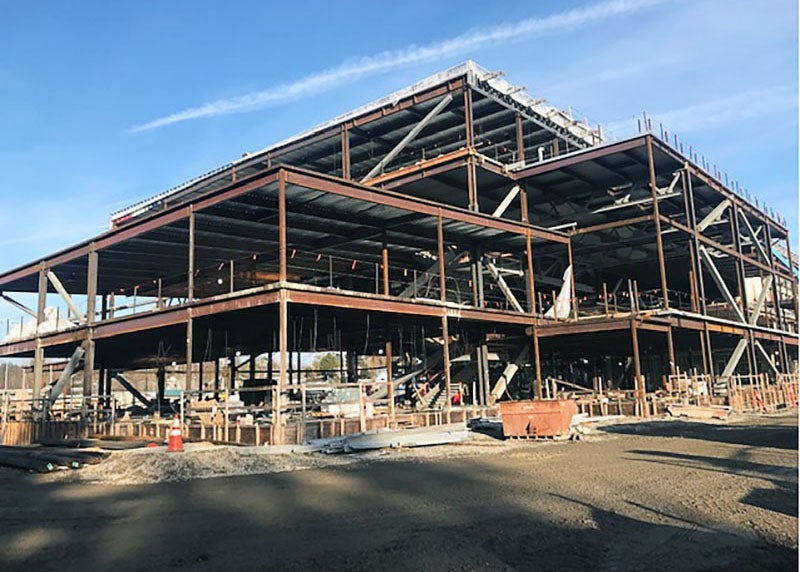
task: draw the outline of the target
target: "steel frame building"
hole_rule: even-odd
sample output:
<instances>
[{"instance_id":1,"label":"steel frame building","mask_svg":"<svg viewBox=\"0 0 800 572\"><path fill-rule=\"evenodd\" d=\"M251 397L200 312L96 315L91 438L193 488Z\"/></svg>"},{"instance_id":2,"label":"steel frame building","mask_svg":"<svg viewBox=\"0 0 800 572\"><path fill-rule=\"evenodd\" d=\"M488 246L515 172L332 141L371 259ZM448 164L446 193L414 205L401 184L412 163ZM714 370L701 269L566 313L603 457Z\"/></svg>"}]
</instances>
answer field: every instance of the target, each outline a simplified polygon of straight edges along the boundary
<instances>
[{"instance_id":1,"label":"steel frame building","mask_svg":"<svg viewBox=\"0 0 800 572\"><path fill-rule=\"evenodd\" d=\"M302 351L341 351L351 379L357 376L355 355L383 355L391 375L414 356L437 380L449 412L453 377L475 388L471 403L488 406L505 395L543 397L549 377L588 387L595 378L631 390L638 414L645 414L646 394L660 388L667 377L688 371L723 383L734 374L779 376L796 372L798 298L788 228L645 127L639 135L616 143L605 141L601 133L532 97L470 61L258 153L254 153L112 216L112 229L94 238L0 275L0 291L14 304L13 292L38 292L38 307L28 312L43 324L48 293L59 293L68 307L69 326L6 339L0 346L0 357L33 357L35 396L47 385L45 359L68 357L83 348L83 393L109 394L112 372L152 368L163 372L164 363L186 363L184 389L221 388L218 372L211 380L197 364L275 352L277 363L262 381L272 389L273 425L282 427L282 400L290 394ZM551 311L565 276L568 281L568 314ZM393 380L386 385L388 419L396 417Z\"/></svg>"}]
</instances>

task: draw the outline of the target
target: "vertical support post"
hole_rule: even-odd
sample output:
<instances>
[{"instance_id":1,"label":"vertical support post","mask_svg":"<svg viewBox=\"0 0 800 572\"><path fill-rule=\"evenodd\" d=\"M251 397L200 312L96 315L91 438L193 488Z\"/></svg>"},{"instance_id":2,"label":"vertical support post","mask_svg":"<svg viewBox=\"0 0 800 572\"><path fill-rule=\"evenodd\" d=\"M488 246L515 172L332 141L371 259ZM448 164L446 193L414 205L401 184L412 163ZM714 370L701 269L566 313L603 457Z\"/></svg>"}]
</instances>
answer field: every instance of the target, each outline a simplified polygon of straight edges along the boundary
<instances>
[{"instance_id":1,"label":"vertical support post","mask_svg":"<svg viewBox=\"0 0 800 572\"><path fill-rule=\"evenodd\" d=\"M256 348L252 347L250 351L249 359L248 364L248 376L251 384L255 385L254 381L256 377Z\"/></svg>"},{"instance_id":2,"label":"vertical support post","mask_svg":"<svg viewBox=\"0 0 800 572\"><path fill-rule=\"evenodd\" d=\"M102 367L98 367L98 391L99 397L98 401L103 409L109 408L110 404L110 392L107 388L107 381L108 377L106 368Z\"/></svg>"},{"instance_id":3,"label":"vertical support post","mask_svg":"<svg viewBox=\"0 0 800 572\"><path fill-rule=\"evenodd\" d=\"M573 263L572 244L572 236L567 244L568 248L568 263L571 268L570 279L570 292L572 303L573 318L577 320L578 316L578 307L575 289L575 267ZM556 299L554 295L553 301L554 305Z\"/></svg>"},{"instance_id":4,"label":"vertical support post","mask_svg":"<svg viewBox=\"0 0 800 572\"><path fill-rule=\"evenodd\" d=\"M285 290L281 288L279 298L279 373L278 382L274 391L273 401L273 424L276 444L283 444L283 436L282 396L287 385L288 377L288 298Z\"/></svg>"},{"instance_id":5,"label":"vertical support post","mask_svg":"<svg viewBox=\"0 0 800 572\"><path fill-rule=\"evenodd\" d=\"M95 342L88 333L84 343L84 350L83 383L83 398L82 411L83 417L85 417L88 405L89 396L92 395L93 376L95 364Z\"/></svg>"},{"instance_id":6,"label":"vertical support post","mask_svg":"<svg viewBox=\"0 0 800 572\"><path fill-rule=\"evenodd\" d=\"M708 361L708 353L706 347L706 333L705 329L699 333L699 337L701 350L701 354L703 366L703 374L708 375L710 371L710 367ZM749 360L749 353L748 358Z\"/></svg>"},{"instance_id":7,"label":"vertical support post","mask_svg":"<svg viewBox=\"0 0 800 572\"><path fill-rule=\"evenodd\" d=\"M468 190L469 210L477 212L480 211L477 188L477 181L475 161L473 157L469 156L466 163L467 169L467 182Z\"/></svg>"},{"instance_id":8,"label":"vertical support post","mask_svg":"<svg viewBox=\"0 0 800 572\"><path fill-rule=\"evenodd\" d=\"M634 386L635 390L636 402L639 416L647 416L646 405L646 386L643 382L639 349L638 330L635 319L631 319L631 336L633 351L634 370L635 380Z\"/></svg>"},{"instance_id":9,"label":"vertical support post","mask_svg":"<svg viewBox=\"0 0 800 572\"><path fill-rule=\"evenodd\" d=\"M464 102L465 124L465 132L466 146L468 150L472 150L474 144L473 140L474 136L473 131L473 117L472 94L470 87L466 87L464 91Z\"/></svg>"},{"instance_id":10,"label":"vertical support post","mask_svg":"<svg viewBox=\"0 0 800 572\"><path fill-rule=\"evenodd\" d=\"M390 293L389 264L389 255L386 230L384 231L382 245L382 272L383 294L389 297Z\"/></svg>"},{"instance_id":11,"label":"vertical support post","mask_svg":"<svg viewBox=\"0 0 800 572\"><path fill-rule=\"evenodd\" d=\"M521 113L517 112L515 117L516 135L517 162L522 163L524 166L525 160L525 155L523 125Z\"/></svg>"},{"instance_id":12,"label":"vertical support post","mask_svg":"<svg viewBox=\"0 0 800 572\"><path fill-rule=\"evenodd\" d=\"M34 354L34 372L33 395L34 400L38 398L43 386L44 364L44 348L42 347L41 338L38 332L39 327L45 318L45 311L48 282L47 275L47 269L45 263L42 261L39 268L38 293L37 309L36 320L37 324L36 341L36 346Z\"/></svg>"},{"instance_id":13,"label":"vertical support post","mask_svg":"<svg viewBox=\"0 0 800 572\"><path fill-rule=\"evenodd\" d=\"M669 364L669 368L670 374L675 375L676 373L676 361L674 347L673 334L673 330L672 326L668 326L667 333L667 343Z\"/></svg>"},{"instance_id":14,"label":"vertical support post","mask_svg":"<svg viewBox=\"0 0 800 572\"><path fill-rule=\"evenodd\" d=\"M473 404L488 404L484 392L484 375L485 373L483 368L481 342L485 335L481 327L479 331L480 340L474 345L473 352L476 368L477 386L473 396Z\"/></svg>"},{"instance_id":15,"label":"vertical support post","mask_svg":"<svg viewBox=\"0 0 800 572\"><path fill-rule=\"evenodd\" d=\"M438 254L440 293L440 300L442 304L442 324L443 346L443 363L445 383L446 409L448 416L448 423L452 404L451 393L450 359L449 350L449 336L447 311L444 305L446 302L446 285L445 268L444 247L443 224L441 210L440 208L437 217L437 238Z\"/></svg>"},{"instance_id":16,"label":"vertical support post","mask_svg":"<svg viewBox=\"0 0 800 572\"><path fill-rule=\"evenodd\" d=\"M194 298L195 250L195 214L193 209L193 205L190 205L188 222L189 226L188 249L188 271L187 294L188 301L191 302Z\"/></svg>"},{"instance_id":17,"label":"vertical support post","mask_svg":"<svg viewBox=\"0 0 800 572\"><path fill-rule=\"evenodd\" d=\"M530 230L526 230L526 254L527 270L526 275L529 295L528 298L528 311L532 314L536 314L536 307L535 282L531 240Z\"/></svg>"},{"instance_id":18,"label":"vertical support post","mask_svg":"<svg viewBox=\"0 0 800 572\"><path fill-rule=\"evenodd\" d=\"M92 326L96 320L96 301L98 282L98 253L96 252L94 242L90 246L90 251L88 255L87 274L87 306L86 313L87 325Z\"/></svg>"},{"instance_id":19,"label":"vertical support post","mask_svg":"<svg viewBox=\"0 0 800 572\"><path fill-rule=\"evenodd\" d=\"M351 179L350 151L349 138L349 131L347 126L343 124L341 127L341 142L342 164L342 178L347 180Z\"/></svg>"},{"instance_id":20,"label":"vertical support post","mask_svg":"<svg viewBox=\"0 0 800 572\"><path fill-rule=\"evenodd\" d=\"M482 257L483 251L479 245L475 247L476 259L477 288L478 302L477 307L483 308L485 304Z\"/></svg>"},{"instance_id":21,"label":"vertical support post","mask_svg":"<svg viewBox=\"0 0 800 572\"><path fill-rule=\"evenodd\" d=\"M663 246L657 188L657 184L654 163L652 136L648 135L646 139L648 162L653 210L656 233L657 252L664 308L669 309L669 303L665 260Z\"/></svg>"},{"instance_id":22,"label":"vertical support post","mask_svg":"<svg viewBox=\"0 0 800 572\"><path fill-rule=\"evenodd\" d=\"M443 340L443 362L445 385L445 393L446 403L445 408L448 418L448 424L452 405L451 380L450 367L449 336L448 316L446 310L443 309L441 320L441 324Z\"/></svg>"},{"instance_id":23,"label":"vertical support post","mask_svg":"<svg viewBox=\"0 0 800 572\"><path fill-rule=\"evenodd\" d=\"M543 398L542 378L541 369L541 362L539 342L538 321L535 321L533 327L533 343L534 357L535 379L535 392L537 400L542 400Z\"/></svg>"},{"instance_id":24,"label":"vertical support post","mask_svg":"<svg viewBox=\"0 0 800 572\"><path fill-rule=\"evenodd\" d=\"M279 280L283 286L287 279L287 224L286 201L286 174L284 170L281 170L278 177L278 200L279 222Z\"/></svg>"},{"instance_id":25,"label":"vertical support post","mask_svg":"<svg viewBox=\"0 0 800 572\"><path fill-rule=\"evenodd\" d=\"M483 380L484 386L483 392L485 397L484 405L490 405L491 398L491 377L488 362L488 346L486 342L486 331L482 330L480 350L481 367L483 368L484 374Z\"/></svg>"},{"instance_id":26,"label":"vertical support post","mask_svg":"<svg viewBox=\"0 0 800 572\"><path fill-rule=\"evenodd\" d=\"M441 209L438 209L437 222L437 249L439 274L440 300L442 304L445 304L447 299L445 268L444 238L443 235L443 223Z\"/></svg>"},{"instance_id":27,"label":"vertical support post","mask_svg":"<svg viewBox=\"0 0 800 572\"><path fill-rule=\"evenodd\" d=\"M529 224L530 220L529 215L529 207L528 200L527 191L523 183L519 183L520 191L520 198L521 220L524 224Z\"/></svg>"},{"instance_id":28,"label":"vertical support post","mask_svg":"<svg viewBox=\"0 0 800 572\"><path fill-rule=\"evenodd\" d=\"M393 380L392 367L392 350L393 352L390 330L390 323L387 322L385 346L385 365L387 372L387 389L388 411L390 424L394 425L395 419L395 401Z\"/></svg>"},{"instance_id":29,"label":"vertical support post","mask_svg":"<svg viewBox=\"0 0 800 572\"><path fill-rule=\"evenodd\" d=\"M98 280L98 255L95 249L94 242L90 246L90 251L88 255L87 272L87 306L86 315L87 325L85 345L83 380L83 395L87 396L92 394L92 386L94 369L95 343L93 339L93 326L96 316L96 299Z\"/></svg>"},{"instance_id":30,"label":"vertical support post","mask_svg":"<svg viewBox=\"0 0 800 572\"><path fill-rule=\"evenodd\" d=\"M472 294L472 299L473 305L477 308L481 307L479 302L478 277L479 268L478 261L478 252L477 248L473 248L470 252L470 263Z\"/></svg>"},{"instance_id":31,"label":"vertical support post","mask_svg":"<svg viewBox=\"0 0 800 572\"><path fill-rule=\"evenodd\" d=\"M46 298L48 285L47 270L44 262L42 261L39 268L38 287L37 312L36 315L37 327L44 321L45 317Z\"/></svg>"},{"instance_id":32,"label":"vertical support post","mask_svg":"<svg viewBox=\"0 0 800 572\"><path fill-rule=\"evenodd\" d=\"M192 387L193 347L193 323L192 310L190 307L187 312L189 312L186 324L186 366L184 390L187 392L191 391Z\"/></svg>"}]
</instances>

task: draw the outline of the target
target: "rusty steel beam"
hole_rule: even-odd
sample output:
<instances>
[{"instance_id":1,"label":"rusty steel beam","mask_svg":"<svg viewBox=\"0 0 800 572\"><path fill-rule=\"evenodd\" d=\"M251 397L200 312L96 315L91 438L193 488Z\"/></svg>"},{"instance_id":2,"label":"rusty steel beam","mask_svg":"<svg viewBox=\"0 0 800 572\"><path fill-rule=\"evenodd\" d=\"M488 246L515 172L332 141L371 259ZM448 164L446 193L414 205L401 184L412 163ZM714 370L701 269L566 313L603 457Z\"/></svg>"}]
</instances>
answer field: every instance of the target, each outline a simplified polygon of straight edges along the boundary
<instances>
[{"instance_id":1,"label":"rusty steel beam","mask_svg":"<svg viewBox=\"0 0 800 572\"><path fill-rule=\"evenodd\" d=\"M621 319L617 318L597 320L583 320L575 322L559 322L553 325L544 320L538 321L538 334L540 338L589 333L603 331L624 330L630 328L630 318Z\"/></svg>"},{"instance_id":2,"label":"rusty steel beam","mask_svg":"<svg viewBox=\"0 0 800 572\"><path fill-rule=\"evenodd\" d=\"M525 236L526 229L530 229L531 236L537 238L565 244L570 241L566 234L530 226L516 221L494 218L487 214L477 213L464 209L413 197L390 191L380 190L303 170L285 167L287 182L305 188L339 195L436 217L440 212L443 218Z\"/></svg>"},{"instance_id":3,"label":"rusty steel beam","mask_svg":"<svg viewBox=\"0 0 800 572\"><path fill-rule=\"evenodd\" d=\"M425 92L407 97L392 105L388 105L380 109L366 113L358 118L346 122L347 125L357 127L378 119L385 117L404 110L426 101L440 97L449 93L455 95L459 94L467 85L463 77L458 79L449 81L445 84Z\"/></svg>"},{"instance_id":4,"label":"rusty steel beam","mask_svg":"<svg viewBox=\"0 0 800 572\"><path fill-rule=\"evenodd\" d=\"M395 157L442 111L453 101L452 95L448 94L415 125L360 181L363 183L382 171L385 166ZM469 89L465 93L470 94Z\"/></svg>"},{"instance_id":5,"label":"rusty steel beam","mask_svg":"<svg viewBox=\"0 0 800 572\"><path fill-rule=\"evenodd\" d=\"M613 229L626 226L631 226L654 220L654 215L642 215L642 216L599 224L587 227L577 228L571 232L574 235L585 234Z\"/></svg>"},{"instance_id":6,"label":"rusty steel beam","mask_svg":"<svg viewBox=\"0 0 800 572\"><path fill-rule=\"evenodd\" d=\"M391 189L404 184L462 167L465 163L466 158L470 156L470 149L463 148L431 159L427 159L405 167L375 177L364 182L364 184L372 186L380 186L387 189Z\"/></svg>"},{"instance_id":7,"label":"rusty steel beam","mask_svg":"<svg viewBox=\"0 0 800 572\"><path fill-rule=\"evenodd\" d=\"M617 153L639 148L645 145L646 136L640 136L635 138L612 144L583 150L543 162L522 170L515 172L512 177L516 180L521 180L533 176L561 169L568 166L581 163L608 156Z\"/></svg>"}]
</instances>

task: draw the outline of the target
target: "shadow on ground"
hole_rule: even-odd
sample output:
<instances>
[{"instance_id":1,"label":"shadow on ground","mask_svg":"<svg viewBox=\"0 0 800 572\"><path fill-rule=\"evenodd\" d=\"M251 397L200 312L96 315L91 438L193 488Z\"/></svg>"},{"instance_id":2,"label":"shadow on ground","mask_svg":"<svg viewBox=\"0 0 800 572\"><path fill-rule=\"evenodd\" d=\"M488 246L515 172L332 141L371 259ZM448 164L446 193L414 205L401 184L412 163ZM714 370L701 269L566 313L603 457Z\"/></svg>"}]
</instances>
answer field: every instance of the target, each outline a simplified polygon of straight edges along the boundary
<instances>
[{"instance_id":1,"label":"shadow on ground","mask_svg":"<svg viewBox=\"0 0 800 572\"><path fill-rule=\"evenodd\" d=\"M763 424L759 423L749 424L721 424L674 420L612 425L603 427L599 429L609 433L661 437L676 437L694 439L754 447L770 447L791 450L798 450L798 436L797 425L781 424Z\"/></svg>"},{"instance_id":2,"label":"shadow on ground","mask_svg":"<svg viewBox=\"0 0 800 572\"><path fill-rule=\"evenodd\" d=\"M382 462L353 467L123 487L38 482L35 478L9 473L0 473L0 496L3 500L0 524L0 570L17 570L249 570L660 570L729 569L734 570L797 569L796 552L749 536L714 530L678 518L645 518L650 513L634 506L640 516L605 509L590 502L532 488L524 473L510 475L502 464L484 464L472 458L433 462Z\"/></svg>"}]
</instances>

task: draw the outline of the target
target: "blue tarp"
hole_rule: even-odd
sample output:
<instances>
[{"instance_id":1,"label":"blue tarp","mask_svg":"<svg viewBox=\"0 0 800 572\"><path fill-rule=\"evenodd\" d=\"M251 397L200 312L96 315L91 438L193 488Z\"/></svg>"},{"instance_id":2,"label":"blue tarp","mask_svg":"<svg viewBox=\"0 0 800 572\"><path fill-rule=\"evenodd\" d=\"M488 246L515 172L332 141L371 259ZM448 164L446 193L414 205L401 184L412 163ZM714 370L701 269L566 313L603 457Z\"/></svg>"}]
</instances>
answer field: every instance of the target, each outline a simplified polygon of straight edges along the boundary
<instances>
[{"instance_id":1,"label":"blue tarp","mask_svg":"<svg viewBox=\"0 0 800 572\"><path fill-rule=\"evenodd\" d=\"M791 268L795 276L800 276L798 273L798 268L791 265L786 257L779 251L773 247L772 251L774 256L780 261L787 267Z\"/></svg>"}]
</instances>

